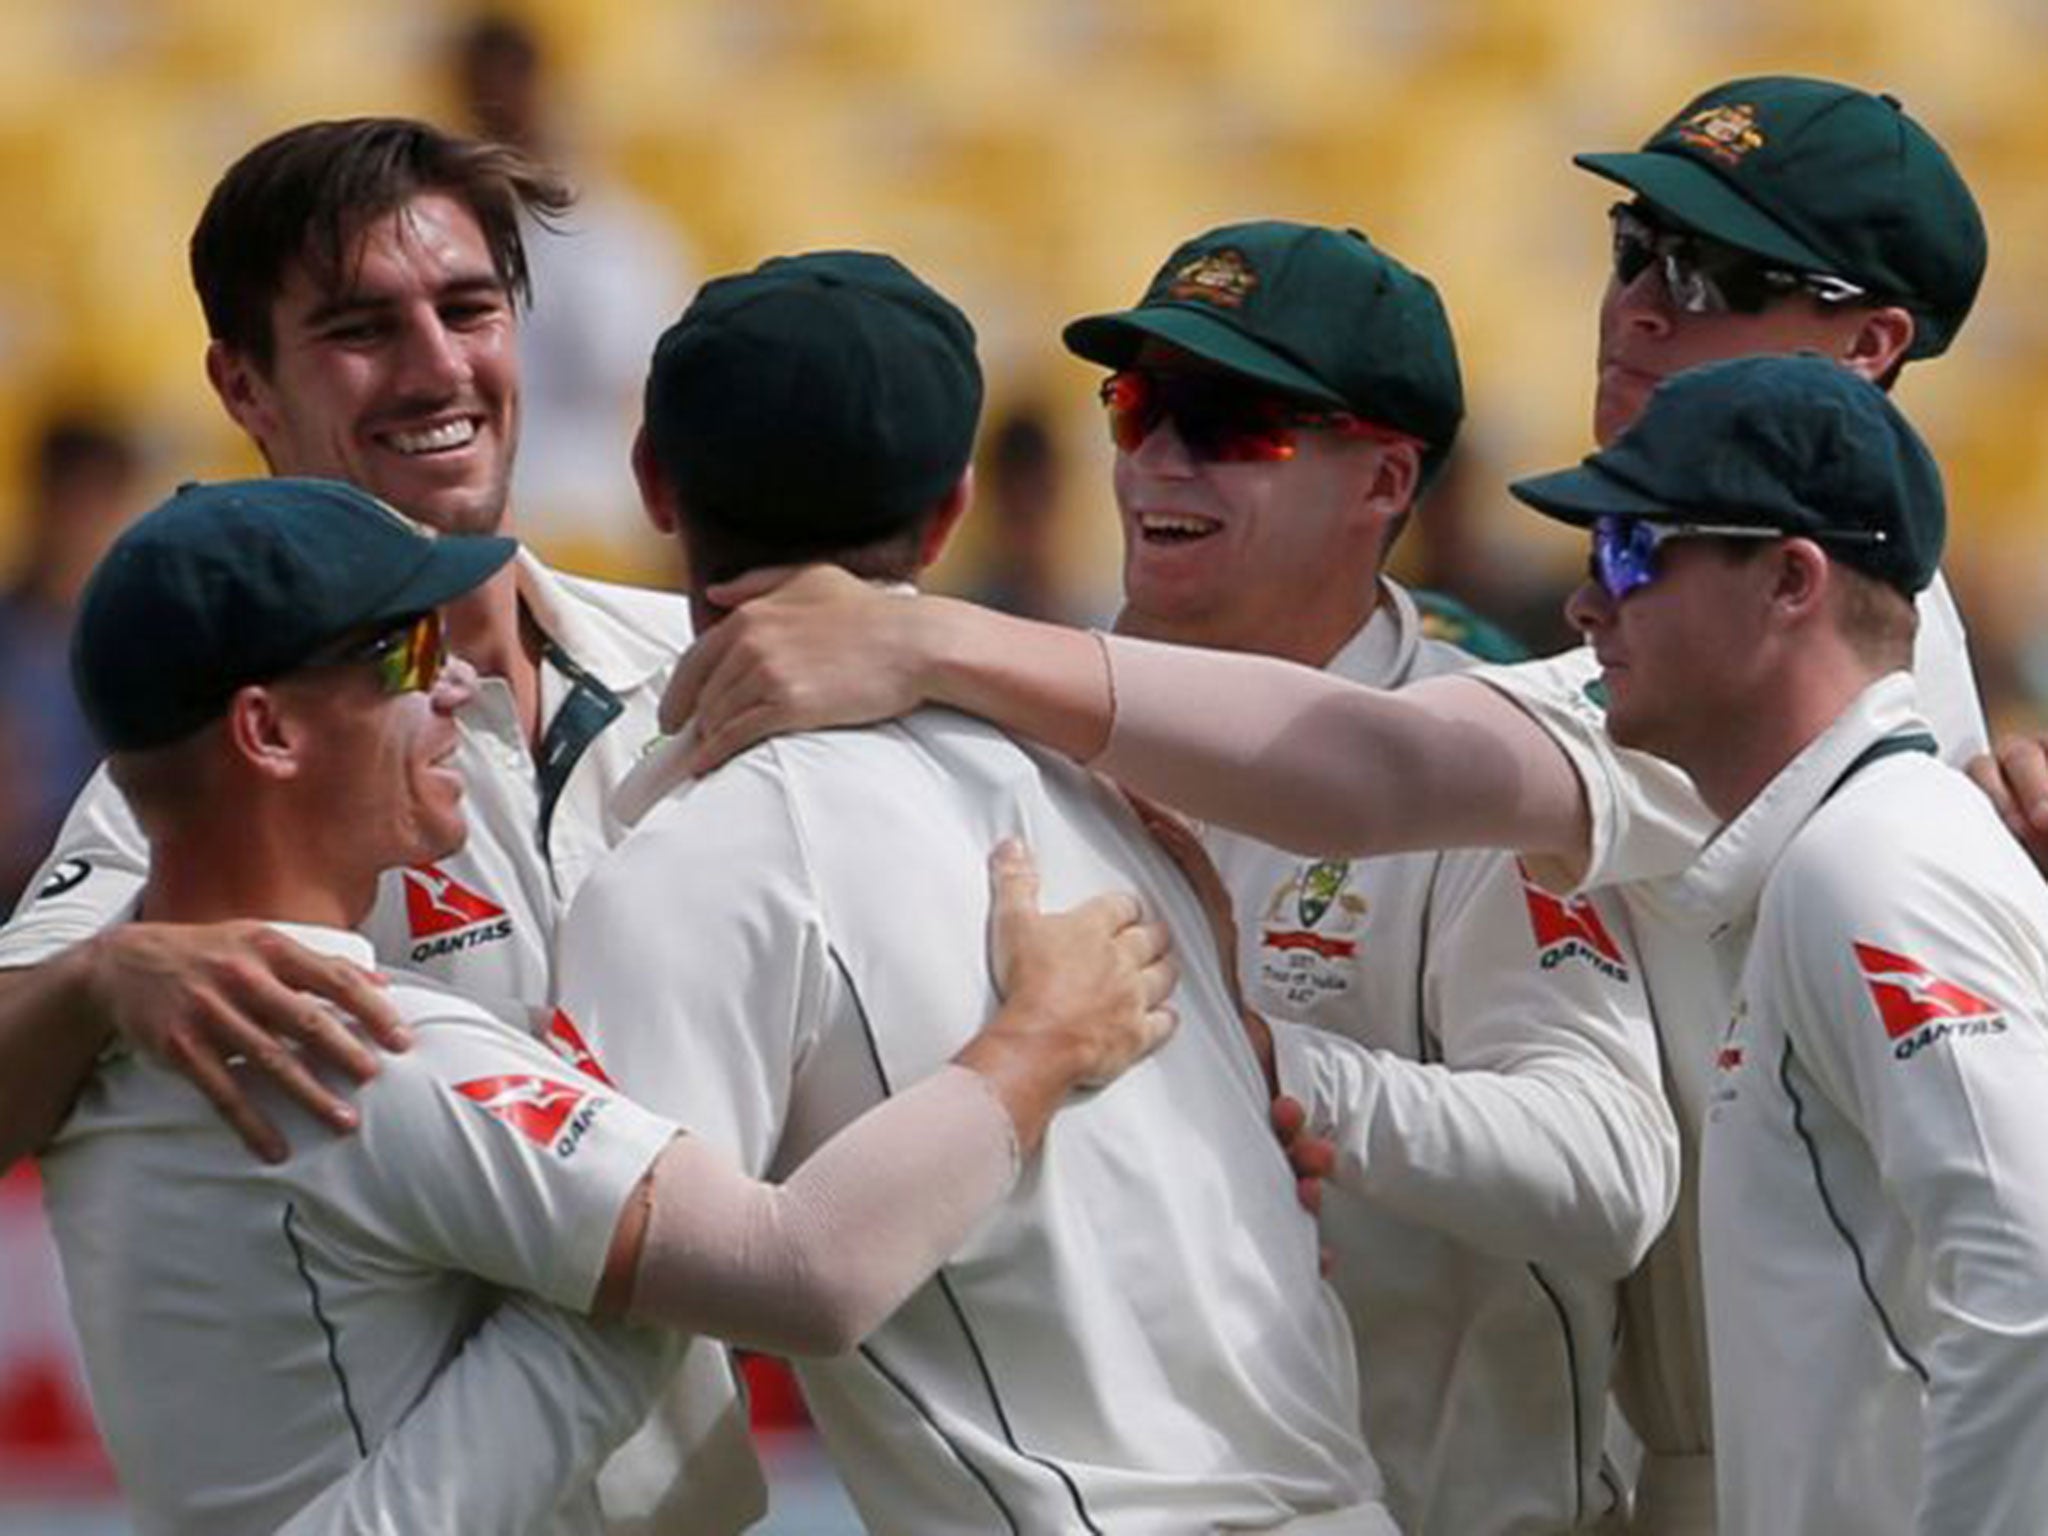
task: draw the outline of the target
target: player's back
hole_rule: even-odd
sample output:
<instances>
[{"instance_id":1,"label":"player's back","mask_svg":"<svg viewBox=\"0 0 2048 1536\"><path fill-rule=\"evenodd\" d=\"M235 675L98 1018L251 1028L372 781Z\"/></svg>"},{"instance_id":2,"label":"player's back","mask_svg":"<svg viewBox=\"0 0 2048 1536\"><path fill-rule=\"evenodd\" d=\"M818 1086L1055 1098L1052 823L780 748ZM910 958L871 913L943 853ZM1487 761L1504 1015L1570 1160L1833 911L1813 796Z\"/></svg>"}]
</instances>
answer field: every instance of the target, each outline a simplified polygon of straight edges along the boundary
<instances>
[{"instance_id":1,"label":"player's back","mask_svg":"<svg viewBox=\"0 0 2048 1536\"><path fill-rule=\"evenodd\" d=\"M1007 1202L947 1266L854 1354L805 1368L806 1392L863 1515L874 1529L1182 1531L1251 1527L1376 1499L1379 1480L1358 1437L1349 1337L1336 1302L1317 1277L1316 1235L1268 1127L1268 1093L1225 988L1207 921L1189 885L1112 786L958 715L929 709L895 725L771 742L658 806L584 892L566 930L565 996L626 1090L697 1131L728 1141L755 1170L785 1170L867 1105L942 1065L998 1007L986 953L988 851L1004 835L1022 836L1037 859L1047 909L1129 888L1172 927L1181 967L1179 1032L1154 1058L1062 1111ZM694 950L657 1002L670 1022L650 1040L626 997L602 986L619 968L580 940L658 924ZM1328 1529L1390 1530L1370 1508Z\"/></svg>"}]
</instances>

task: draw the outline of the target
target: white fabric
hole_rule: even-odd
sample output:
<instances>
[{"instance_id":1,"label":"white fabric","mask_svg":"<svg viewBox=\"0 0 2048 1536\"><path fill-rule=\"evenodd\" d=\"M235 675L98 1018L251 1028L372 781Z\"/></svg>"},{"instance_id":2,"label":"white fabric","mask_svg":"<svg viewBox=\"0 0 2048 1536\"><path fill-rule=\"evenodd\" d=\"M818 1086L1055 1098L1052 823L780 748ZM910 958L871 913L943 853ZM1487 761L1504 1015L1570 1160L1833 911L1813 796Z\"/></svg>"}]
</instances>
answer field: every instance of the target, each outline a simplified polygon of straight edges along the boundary
<instances>
[{"instance_id":1,"label":"white fabric","mask_svg":"<svg viewBox=\"0 0 2048 1536\"><path fill-rule=\"evenodd\" d=\"M282 1166L257 1162L186 1080L132 1055L102 1065L42 1162L46 1195L102 1429L141 1532L266 1533L385 1438L488 1309L495 1286L579 1310L591 1303L621 1210L674 1129L568 1065L524 1032L522 1019L495 1016L450 993L406 979L390 995L419 1040L361 1090L362 1128L347 1137L326 1132L259 1081L250 1085L289 1130L295 1152ZM298 928L288 932L310 946L369 964L370 948L356 935ZM577 1410L550 1409L551 1426Z\"/></svg>"},{"instance_id":2,"label":"white fabric","mask_svg":"<svg viewBox=\"0 0 2048 1536\"><path fill-rule=\"evenodd\" d=\"M1623 1289L1623 1330L1615 1391L1631 1425L1653 1456L1710 1456L1713 1444L1697 1203L1700 1137L1711 1092L1715 1051L1731 1005L1736 976L1729 956L1714 950L1672 905L1671 877L1686 869L1717 823L1679 770L1647 754L1618 747L1607 734L1596 660L1583 649L1516 666L1479 668L1472 673L1521 707L1568 756L1585 792L1591 823L1590 847L1573 875L1584 887L1613 888L1624 902L1639 951L1662 1047L1667 1091L1678 1120L1683 1160L1679 1206L1665 1233ZM1939 579L1920 599L1921 622L1915 663L1928 675L1931 722L1948 762L1960 766L1986 747L1963 631L1945 585ZM1668 1522L1670 1531L1710 1536L1713 1512L1692 1500L1693 1523Z\"/></svg>"},{"instance_id":3,"label":"white fabric","mask_svg":"<svg viewBox=\"0 0 2048 1536\"><path fill-rule=\"evenodd\" d=\"M1179 1032L1150 1060L1063 1110L1013 1193L949 1264L852 1357L802 1365L807 1398L868 1527L929 1536L1008 1529L1178 1533L1271 1526L1292 1516L1349 1509L1351 1529L1384 1530L1376 1473L1356 1430L1358 1408L1342 1311L1316 1275L1316 1236L1268 1127L1267 1092L1226 993L1205 913L1169 858L1143 831L1121 796L1068 763L1029 752L979 722L928 709L887 727L793 737L758 748L659 802L580 894L563 932L563 996L627 1090L732 1148L749 1172L781 1174L859 1112L947 1060L998 1005L986 962L987 852L1002 835L1021 835L1039 863L1045 906L1064 907L1109 888L1134 889L1173 930L1181 967ZM643 772L674 775L658 757Z\"/></svg>"},{"instance_id":4,"label":"white fabric","mask_svg":"<svg viewBox=\"0 0 2048 1536\"><path fill-rule=\"evenodd\" d=\"M1899 674L1876 683L1722 832L1684 879L1683 904L1715 932L1714 944L1745 959L1708 1114L1701 1203L1721 1529L1728 1536L1816 1533L2036 1533L2048 1528L2048 1141L2048 892L1983 797L1958 773L1916 753L1887 757L1841 778L1871 742L1918 726L1910 680Z\"/></svg>"},{"instance_id":5,"label":"white fabric","mask_svg":"<svg viewBox=\"0 0 2048 1536\"><path fill-rule=\"evenodd\" d=\"M1604 1416L1617 1319L1616 1284L1649 1247L1677 1197L1678 1137L1660 1088L1657 1049L1628 932L1611 900L1598 900L1591 916L1527 885L1511 857L1489 850L1311 861L1214 828L1205 837L1238 911L1240 972L1249 1003L1275 1020L1282 1087L1309 1106L1312 1127L1338 1138L1343 1161L1324 1201L1322 1229L1357 1344L1366 1436L1386 1476L1389 1507L1406 1531L1459 1536L1563 1531L1592 1525L1620 1504L1620 1484L1603 1465ZM1354 682L1385 688L1473 665L1462 651L1424 638L1407 594L1387 583L1385 602L1325 670Z\"/></svg>"},{"instance_id":6,"label":"white fabric","mask_svg":"<svg viewBox=\"0 0 2048 1536\"><path fill-rule=\"evenodd\" d=\"M516 569L521 599L542 631L623 706L577 756L549 820L544 850L537 835L542 810L534 755L524 739L508 686L488 678L460 715L456 761L464 777L469 836L464 848L429 869L389 871L364 929L381 964L433 977L467 996L538 1006L551 1000L555 927L576 887L622 829L609 809L609 794L658 734L657 709L669 671L690 636L687 602L672 594L595 582L554 571L522 549ZM611 1531L621 1536L647 1522L713 1535L741 1529L765 1509L765 1487L746 1432L744 1404L722 1350L705 1342L692 1346L672 1398L606 1470L602 1493ZM34 964L128 916L142 885L148 853L139 829L103 769L82 794L24 903L0 935L0 967ZM453 1382L447 1397L502 1405L511 1439L527 1365L498 1351L496 1335L487 1334L461 1356L460 1372L481 1377L503 1370L506 1391ZM553 661L542 662L542 719L554 719L574 685ZM434 1529L431 1515L394 1507L378 1515L395 1529ZM484 1433L451 1413L441 1429L453 1444ZM407 1435L436 1433L424 1417L407 1426ZM397 1496L412 1486L394 1478L383 1485ZM486 1531L479 1515L464 1530Z\"/></svg>"}]
</instances>

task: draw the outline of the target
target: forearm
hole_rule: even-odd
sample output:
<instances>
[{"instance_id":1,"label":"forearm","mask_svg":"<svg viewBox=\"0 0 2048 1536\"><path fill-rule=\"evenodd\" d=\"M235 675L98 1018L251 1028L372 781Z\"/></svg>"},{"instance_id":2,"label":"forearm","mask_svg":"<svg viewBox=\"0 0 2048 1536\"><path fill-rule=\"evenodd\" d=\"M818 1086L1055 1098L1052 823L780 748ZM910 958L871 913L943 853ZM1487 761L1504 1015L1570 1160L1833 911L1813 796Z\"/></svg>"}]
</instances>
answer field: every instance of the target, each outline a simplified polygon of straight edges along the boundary
<instances>
[{"instance_id":1,"label":"forearm","mask_svg":"<svg viewBox=\"0 0 2048 1536\"><path fill-rule=\"evenodd\" d=\"M918 687L926 700L989 720L1010 733L1033 740L1076 760L1087 761L1101 751L1110 731L1114 703L1101 643L1092 632L1008 616L964 601L922 597L903 611L921 629L916 647L925 665Z\"/></svg>"},{"instance_id":2,"label":"forearm","mask_svg":"<svg viewBox=\"0 0 2048 1536\"><path fill-rule=\"evenodd\" d=\"M87 940L40 964L0 972L0 1171L43 1147L57 1131L109 1036L109 1027L91 1003L88 986L93 941Z\"/></svg>"},{"instance_id":3,"label":"forearm","mask_svg":"<svg viewBox=\"0 0 2048 1536\"><path fill-rule=\"evenodd\" d=\"M1339 1160L1333 1179L1405 1219L1438 1230L1483 1251L1616 1279L1633 1268L1669 1218L1678 1186L1678 1149L1672 1116L1652 1091L1591 1064L1555 1055L1529 1059L1508 1070L1459 1070L1407 1060L1301 1024L1275 1024L1282 1090L1307 1107L1311 1129L1335 1142Z\"/></svg>"},{"instance_id":4,"label":"forearm","mask_svg":"<svg viewBox=\"0 0 2048 1536\"><path fill-rule=\"evenodd\" d=\"M1584 794L1569 759L1522 710L1479 683L1453 678L1431 680L1394 692L1365 688L1292 663L1109 637L1104 643L1114 701L1114 726L1094 766L1129 786L1202 819L1308 856L1358 856L1443 847L1495 847L1536 854L1582 856L1589 832Z\"/></svg>"},{"instance_id":5,"label":"forearm","mask_svg":"<svg viewBox=\"0 0 2048 1536\"><path fill-rule=\"evenodd\" d=\"M637 1318L784 1354L837 1354L854 1347L936 1270L1011 1187L1018 1165L1017 1137L1008 1112L985 1078L969 1068L951 1066L869 1111L816 1150L783 1186L759 1184L699 1137L681 1136L665 1150L652 1171L653 1206L633 1290L631 1313Z\"/></svg>"}]
</instances>

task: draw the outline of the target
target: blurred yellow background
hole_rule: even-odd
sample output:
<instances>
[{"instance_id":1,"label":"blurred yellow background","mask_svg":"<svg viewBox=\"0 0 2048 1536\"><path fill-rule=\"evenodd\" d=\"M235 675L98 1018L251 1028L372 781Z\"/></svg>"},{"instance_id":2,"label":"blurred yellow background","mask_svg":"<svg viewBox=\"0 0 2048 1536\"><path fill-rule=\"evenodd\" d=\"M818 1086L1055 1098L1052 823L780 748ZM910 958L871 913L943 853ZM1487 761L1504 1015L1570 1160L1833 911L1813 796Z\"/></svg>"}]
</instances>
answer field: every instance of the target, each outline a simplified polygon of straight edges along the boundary
<instances>
[{"instance_id":1,"label":"blurred yellow background","mask_svg":"<svg viewBox=\"0 0 2048 1536\"><path fill-rule=\"evenodd\" d=\"M2035 0L1721 0L812 0L515 0L494 9L529 25L544 54L550 143L570 173L626 188L674 227L699 278L793 249L843 244L891 249L960 300L981 327L994 415L1027 400L1043 410L1065 460L1057 563L1081 611L1113 604L1117 546L1090 370L1058 350L1057 327L1075 314L1130 302L1173 243L1213 222L1274 215L1355 225L1440 283L1463 347L1471 405L1460 499L1489 560L1566 580L1576 547L1517 510L1497 488L1506 476L1571 461L1587 448L1594 324L1614 189L1569 167L1573 150L1631 147L1705 84L1752 71L1822 74L1893 92L1943 140L1978 193L1992 232L1992 269L1976 313L1947 361L1910 369L1900 395L1945 462L1955 514L1953 569L2004 712L2028 703L2024 675L2041 585L2048 404L2048 124L2037 83L2048 74L2048 7ZM216 174L255 139L306 117L396 112L461 122L447 50L473 8L438 0L7 0L0 7L0 178L12 210L0 253L0 487L15 484L41 413L53 402L109 407L144 435L154 495L179 479L255 468L204 387L201 325L184 270L184 240ZM649 574L648 550L556 518L533 531L565 561ZM946 578L971 585L972 545Z\"/></svg>"}]
</instances>

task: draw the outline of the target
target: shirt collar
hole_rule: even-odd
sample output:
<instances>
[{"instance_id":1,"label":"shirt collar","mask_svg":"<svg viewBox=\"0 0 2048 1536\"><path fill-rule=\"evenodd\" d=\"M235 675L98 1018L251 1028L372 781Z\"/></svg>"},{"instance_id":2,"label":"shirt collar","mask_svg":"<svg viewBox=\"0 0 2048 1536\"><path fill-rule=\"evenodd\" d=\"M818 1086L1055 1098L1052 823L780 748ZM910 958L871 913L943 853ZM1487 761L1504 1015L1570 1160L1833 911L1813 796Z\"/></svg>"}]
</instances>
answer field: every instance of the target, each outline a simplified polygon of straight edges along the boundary
<instances>
[{"instance_id":1,"label":"shirt collar","mask_svg":"<svg viewBox=\"0 0 2048 1536\"><path fill-rule=\"evenodd\" d=\"M365 969L374 970L378 969L374 949L369 939L357 931L282 921L269 921L268 926L307 949L326 956L349 961Z\"/></svg>"},{"instance_id":2,"label":"shirt collar","mask_svg":"<svg viewBox=\"0 0 2048 1536\"><path fill-rule=\"evenodd\" d=\"M1785 766L1743 810L1716 833L1689 868L1666 884L1665 901L1680 920L1711 934L1751 918L1767 881L1786 846L1826 799L1858 756L1879 739L1906 729L1924 729L1911 674L1896 671L1875 681L1859 694L1835 721Z\"/></svg>"},{"instance_id":3,"label":"shirt collar","mask_svg":"<svg viewBox=\"0 0 2048 1536\"><path fill-rule=\"evenodd\" d=\"M584 590L584 583L555 572L522 544L515 561L515 577L521 601L541 631L569 657L613 692L624 695L672 667L678 656L674 646L626 622Z\"/></svg>"},{"instance_id":4,"label":"shirt collar","mask_svg":"<svg viewBox=\"0 0 2048 1536\"><path fill-rule=\"evenodd\" d=\"M1372 687L1395 687L1406 681L1418 655L1421 631L1420 618L1411 597L1393 581L1383 579L1378 583L1384 600L1375 604L1367 620L1325 665L1324 671Z\"/></svg>"}]
</instances>

